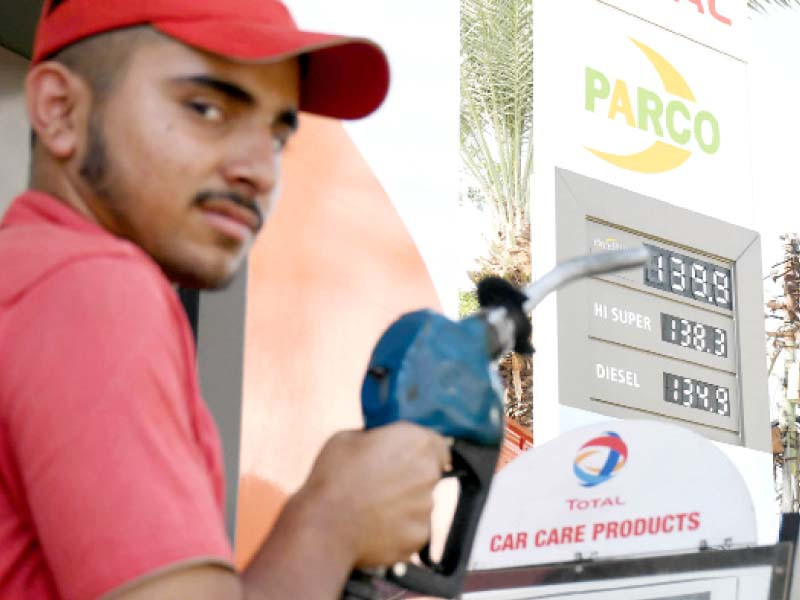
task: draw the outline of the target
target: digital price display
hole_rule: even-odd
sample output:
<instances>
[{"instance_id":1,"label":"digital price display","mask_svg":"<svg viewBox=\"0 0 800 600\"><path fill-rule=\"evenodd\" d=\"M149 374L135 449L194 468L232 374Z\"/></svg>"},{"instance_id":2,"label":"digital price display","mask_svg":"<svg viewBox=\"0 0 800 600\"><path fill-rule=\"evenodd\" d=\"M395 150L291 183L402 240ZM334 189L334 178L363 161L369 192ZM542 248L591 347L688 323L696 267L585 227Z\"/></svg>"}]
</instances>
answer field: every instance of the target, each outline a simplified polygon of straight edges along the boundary
<instances>
[{"instance_id":1,"label":"digital price display","mask_svg":"<svg viewBox=\"0 0 800 600\"><path fill-rule=\"evenodd\" d=\"M649 286L732 310L732 287L730 270L677 252L673 252L650 244L645 244L652 256L644 271L644 283Z\"/></svg>"},{"instance_id":2,"label":"digital price display","mask_svg":"<svg viewBox=\"0 0 800 600\"><path fill-rule=\"evenodd\" d=\"M664 373L664 397L665 401L691 408L696 408L725 416L730 416L730 398L728 388L669 373Z\"/></svg>"},{"instance_id":3,"label":"digital price display","mask_svg":"<svg viewBox=\"0 0 800 600\"><path fill-rule=\"evenodd\" d=\"M590 220L587 224L587 241L590 251L603 251L610 245L629 247L644 244L652 254L646 268L604 277L588 282L592 318L589 324L590 345L593 351L595 387L598 399L624 406L638 405L650 412L731 432L737 430L738 409L732 409L731 394L738 392L735 361L728 351L737 325L733 308L733 271L730 265L714 259L697 257L698 251L677 250L665 242L655 245L647 243L647 232L635 232L602 222Z\"/></svg>"},{"instance_id":4,"label":"digital price display","mask_svg":"<svg viewBox=\"0 0 800 600\"><path fill-rule=\"evenodd\" d=\"M712 439L766 451L770 450L766 371L764 366L760 252L757 233L718 220L567 171L556 169L556 192L558 260L564 260L578 255L645 246L652 255L645 266L584 280L558 293L559 403L596 413L623 418L656 418L690 427Z\"/></svg>"},{"instance_id":5,"label":"digital price display","mask_svg":"<svg viewBox=\"0 0 800 600\"><path fill-rule=\"evenodd\" d=\"M712 353L717 356L727 357L727 346L728 335L725 329L704 324L672 315L661 313L661 333L663 341L702 352Z\"/></svg>"}]
</instances>

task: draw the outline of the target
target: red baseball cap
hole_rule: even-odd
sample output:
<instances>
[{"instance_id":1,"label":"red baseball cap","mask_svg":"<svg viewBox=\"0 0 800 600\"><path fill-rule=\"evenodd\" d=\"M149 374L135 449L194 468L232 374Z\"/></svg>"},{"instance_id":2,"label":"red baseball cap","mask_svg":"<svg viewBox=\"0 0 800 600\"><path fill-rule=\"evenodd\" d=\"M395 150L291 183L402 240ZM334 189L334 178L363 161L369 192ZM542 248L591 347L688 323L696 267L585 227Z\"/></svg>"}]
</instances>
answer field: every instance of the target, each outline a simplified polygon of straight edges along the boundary
<instances>
[{"instance_id":1,"label":"red baseball cap","mask_svg":"<svg viewBox=\"0 0 800 600\"><path fill-rule=\"evenodd\" d=\"M380 47L371 40L299 30L285 5L277 0L46 0L37 29L34 45L33 64L46 60L58 51L82 39L108 31L144 24L188 45L235 60L250 62L272 62L303 54L309 56L308 69L301 84L300 110L340 119L353 119L366 116L380 106L387 93L389 84L389 68L387 59Z\"/></svg>"}]
</instances>

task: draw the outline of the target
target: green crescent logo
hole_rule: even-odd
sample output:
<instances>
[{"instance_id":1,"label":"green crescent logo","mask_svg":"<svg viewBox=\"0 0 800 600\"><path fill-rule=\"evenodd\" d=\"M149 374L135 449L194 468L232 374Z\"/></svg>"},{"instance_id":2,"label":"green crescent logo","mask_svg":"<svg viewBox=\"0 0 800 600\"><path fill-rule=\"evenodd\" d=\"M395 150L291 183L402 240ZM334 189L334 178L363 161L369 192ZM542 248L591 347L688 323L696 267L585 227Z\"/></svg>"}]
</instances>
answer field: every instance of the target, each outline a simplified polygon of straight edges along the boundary
<instances>
[{"instance_id":1,"label":"green crescent logo","mask_svg":"<svg viewBox=\"0 0 800 600\"><path fill-rule=\"evenodd\" d=\"M708 154L716 154L720 145L720 128L717 120L710 112L703 110L693 114L686 102L695 104L695 96L685 79L662 55L643 43L631 38L634 43L654 67L667 93L679 99L665 101L656 93L641 87L636 90L635 114L627 83L622 80L616 80L612 89L609 79L599 71L586 66L585 95L585 109L595 113L602 101L608 100L608 118L615 121L621 116L628 126L651 132L659 138L667 137L671 142L656 140L648 147L638 152L624 155L610 153L586 146L587 150L599 158L624 169L644 173L660 173L674 169L685 163L692 154L691 150L684 147L693 140L702 151Z\"/></svg>"}]
</instances>

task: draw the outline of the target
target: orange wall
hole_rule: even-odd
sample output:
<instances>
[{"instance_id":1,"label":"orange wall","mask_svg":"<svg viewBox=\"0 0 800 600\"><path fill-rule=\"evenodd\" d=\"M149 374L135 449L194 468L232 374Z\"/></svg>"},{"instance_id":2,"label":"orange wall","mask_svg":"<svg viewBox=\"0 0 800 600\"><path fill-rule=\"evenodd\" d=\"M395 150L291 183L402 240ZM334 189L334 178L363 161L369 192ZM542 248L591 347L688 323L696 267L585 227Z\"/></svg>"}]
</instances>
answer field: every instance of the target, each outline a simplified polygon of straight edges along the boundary
<instances>
[{"instance_id":1,"label":"orange wall","mask_svg":"<svg viewBox=\"0 0 800 600\"><path fill-rule=\"evenodd\" d=\"M284 162L284 184L279 205L262 234L250 258L245 333L244 377L236 556L239 567L247 563L269 530L287 496L300 486L324 440L337 429L360 427L360 384L373 346L384 329L403 312L423 307L440 307L428 272L411 238L382 187L339 122L303 114L300 131L287 150Z\"/></svg>"}]
</instances>

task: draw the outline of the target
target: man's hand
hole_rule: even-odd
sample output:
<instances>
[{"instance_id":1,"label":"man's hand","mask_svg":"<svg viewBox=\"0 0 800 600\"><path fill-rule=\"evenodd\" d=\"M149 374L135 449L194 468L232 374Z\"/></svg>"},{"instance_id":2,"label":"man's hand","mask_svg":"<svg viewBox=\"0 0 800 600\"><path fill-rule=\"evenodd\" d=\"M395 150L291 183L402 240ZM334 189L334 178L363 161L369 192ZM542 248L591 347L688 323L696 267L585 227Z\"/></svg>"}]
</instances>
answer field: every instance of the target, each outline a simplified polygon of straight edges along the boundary
<instances>
[{"instance_id":1,"label":"man's hand","mask_svg":"<svg viewBox=\"0 0 800 600\"><path fill-rule=\"evenodd\" d=\"M342 546L341 551L350 553L356 566L380 566L406 560L430 539L430 518L433 505L432 494L444 471L449 470L451 458L449 441L428 429L406 422L399 423L366 431L347 431L333 436L323 448L306 483L297 495L297 500L313 504L322 513L317 517L338 533Z\"/></svg>"},{"instance_id":2,"label":"man's hand","mask_svg":"<svg viewBox=\"0 0 800 600\"><path fill-rule=\"evenodd\" d=\"M229 568L200 560L178 565L115 591L108 597L120 600L171 600L175 598L191 598L195 600L280 600L299 598L306 600L338 600L353 566L387 566L406 560L429 540L433 490L443 472L450 470L450 441L429 430L403 421L392 425L367 431L350 431L334 435L321 451L306 483L288 502L267 539L241 578Z\"/></svg>"}]
</instances>

